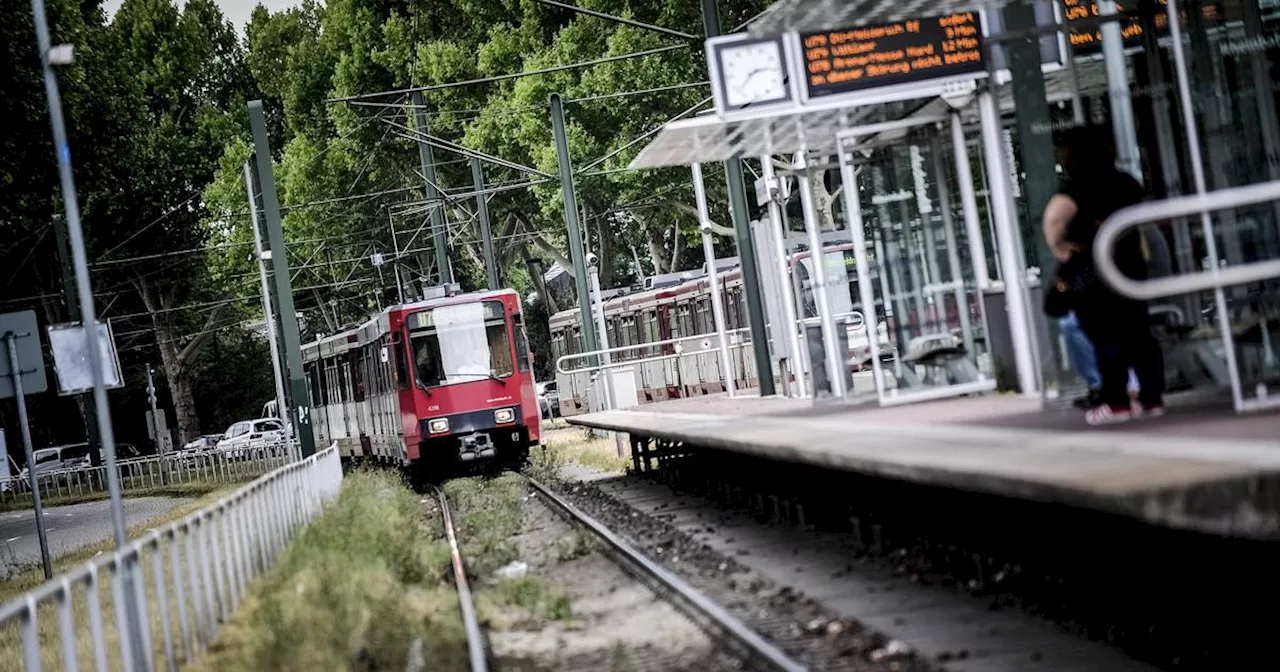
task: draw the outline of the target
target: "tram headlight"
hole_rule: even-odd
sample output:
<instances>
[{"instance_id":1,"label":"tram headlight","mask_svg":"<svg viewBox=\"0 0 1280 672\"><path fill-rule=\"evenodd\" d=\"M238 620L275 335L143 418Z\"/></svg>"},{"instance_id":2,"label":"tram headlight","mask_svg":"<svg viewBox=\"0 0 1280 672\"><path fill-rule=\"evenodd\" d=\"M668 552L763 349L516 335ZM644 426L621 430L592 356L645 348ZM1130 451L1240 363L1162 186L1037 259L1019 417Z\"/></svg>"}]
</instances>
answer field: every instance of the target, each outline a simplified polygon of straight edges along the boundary
<instances>
[{"instance_id":1,"label":"tram headlight","mask_svg":"<svg viewBox=\"0 0 1280 672\"><path fill-rule=\"evenodd\" d=\"M449 422L447 418L435 418L428 421L428 430L429 434L438 434L447 433L449 430Z\"/></svg>"},{"instance_id":2,"label":"tram headlight","mask_svg":"<svg viewBox=\"0 0 1280 672\"><path fill-rule=\"evenodd\" d=\"M515 410L512 408L504 408L495 410L495 422L498 424L508 424L514 422L516 417Z\"/></svg>"}]
</instances>

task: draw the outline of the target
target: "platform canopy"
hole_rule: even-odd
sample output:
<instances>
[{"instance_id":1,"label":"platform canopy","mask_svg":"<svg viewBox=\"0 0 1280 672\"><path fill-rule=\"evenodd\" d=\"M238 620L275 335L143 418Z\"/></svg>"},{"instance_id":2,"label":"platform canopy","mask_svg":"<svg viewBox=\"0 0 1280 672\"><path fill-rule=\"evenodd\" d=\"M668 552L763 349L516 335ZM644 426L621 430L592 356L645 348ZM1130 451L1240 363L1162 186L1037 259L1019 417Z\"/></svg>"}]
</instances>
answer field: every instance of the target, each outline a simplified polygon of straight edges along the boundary
<instances>
[{"instance_id":1,"label":"platform canopy","mask_svg":"<svg viewBox=\"0 0 1280 672\"><path fill-rule=\"evenodd\" d=\"M632 169L648 169L792 153L805 149L817 153L834 152L840 130L872 124L892 125L913 116L922 121L948 115L951 107L935 94L920 98L887 102L859 101L837 106L819 104L794 107L756 118L726 120L709 111L696 117L668 123L628 166ZM1012 0L779 0L752 22L748 33L757 36L777 35L791 31L806 32L891 22L926 16L937 16L1014 4ZM1101 61L1084 61L1076 63L1076 89L1082 92L1106 89L1106 74ZM1045 72L1047 100L1052 103L1069 101L1073 94L1071 76L1066 68ZM999 89L999 106L1004 113L1013 110L1012 91L1002 85ZM976 115L975 110L968 110L969 119Z\"/></svg>"},{"instance_id":2,"label":"platform canopy","mask_svg":"<svg viewBox=\"0 0 1280 672\"><path fill-rule=\"evenodd\" d=\"M910 118L944 118L950 113L950 106L940 98L934 97L889 103L865 104L826 109L811 109L746 120L726 121L709 111L697 117L668 123L628 166L634 170L717 162L734 158L756 158L767 155L790 154L804 149L816 153L835 153L838 132L848 128L876 124L888 124ZM1106 73L1102 61L1078 62L1076 69L1077 86L1082 93L1106 90ZM1065 103L1073 97L1069 73L1065 69L1045 73L1046 99L1051 103ZM999 104L1002 112L1011 112L1014 107L1010 86L1001 86L999 92ZM977 115L975 110L966 112L966 121Z\"/></svg>"}]
</instances>

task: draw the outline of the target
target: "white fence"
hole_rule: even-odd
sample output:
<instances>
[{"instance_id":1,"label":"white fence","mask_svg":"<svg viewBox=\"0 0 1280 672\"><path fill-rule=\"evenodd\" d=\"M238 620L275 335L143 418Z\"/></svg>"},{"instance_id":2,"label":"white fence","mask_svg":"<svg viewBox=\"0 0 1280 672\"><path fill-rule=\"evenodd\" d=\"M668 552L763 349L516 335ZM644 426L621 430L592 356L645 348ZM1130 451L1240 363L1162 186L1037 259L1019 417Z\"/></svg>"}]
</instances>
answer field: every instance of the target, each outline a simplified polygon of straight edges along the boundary
<instances>
[{"instance_id":1,"label":"white fence","mask_svg":"<svg viewBox=\"0 0 1280 672\"><path fill-rule=\"evenodd\" d=\"M151 531L124 548L99 557L15 599L0 608L0 658L16 665L20 651L24 669L106 670L173 670L209 648L218 636L219 627L236 611L254 579L269 569L294 536L321 511L322 505L338 496L343 474L335 445L307 458L275 469L223 499L179 521ZM130 622L142 624L131 630Z\"/></svg>"},{"instance_id":2,"label":"white fence","mask_svg":"<svg viewBox=\"0 0 1280 672\"><path fill-rule=\"evenodd\" d=\"M277 446L258 447L234 453L215 451L173 454L162 457L155 456L118 461L117 468L121 485L125 491L185 484L222 484L242 482L289 463L290 448L282 444ZM72 497L107 492L106 466L88 467L47 471L36 474L42 498ZM0 480L0 503L31 501L31 489L29 479L16 477Z\"/></svg>"}]
</instances>

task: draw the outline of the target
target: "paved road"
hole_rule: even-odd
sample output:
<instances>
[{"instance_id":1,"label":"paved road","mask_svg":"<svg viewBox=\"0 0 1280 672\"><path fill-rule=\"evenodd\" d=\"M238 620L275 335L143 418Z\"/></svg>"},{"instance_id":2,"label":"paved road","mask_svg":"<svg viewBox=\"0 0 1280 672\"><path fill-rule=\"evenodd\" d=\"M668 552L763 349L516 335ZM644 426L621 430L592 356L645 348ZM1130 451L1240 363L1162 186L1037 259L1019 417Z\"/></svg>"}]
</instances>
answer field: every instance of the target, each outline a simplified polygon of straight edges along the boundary
<instances>
[{"instance_id":1,"label":"paved road","mask_svg":"<svg viewBox=\"0 0 1280 672\"><path fill-rule=\"evenodd\" d=\"M63 554L108 538L112 535L107 500L46 508L44 517L51 555L55 558ZM6 576L12 568L39 565L40 555L34 512L28 510L0 513L0 576ZM126 499L124 503L127 525L133 525L162 515L188 500L183 498L143 497Z\"/></svg>"}]
</instances>

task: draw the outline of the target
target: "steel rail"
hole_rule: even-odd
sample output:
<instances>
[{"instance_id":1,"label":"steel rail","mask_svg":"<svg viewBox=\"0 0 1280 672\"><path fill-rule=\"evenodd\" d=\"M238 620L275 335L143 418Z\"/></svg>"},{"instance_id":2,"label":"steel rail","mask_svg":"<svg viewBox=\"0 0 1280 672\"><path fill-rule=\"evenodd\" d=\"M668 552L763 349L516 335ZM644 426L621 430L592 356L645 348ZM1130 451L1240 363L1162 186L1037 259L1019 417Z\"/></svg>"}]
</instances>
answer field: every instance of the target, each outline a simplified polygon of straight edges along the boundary
<instances>
[{"instance_id":1,"label":"steel rail","mask_svg":"<svg viewBox=\"0 0 1280 672\"><path fill-rule=\"evenodd\" d=\"M483 634L480 628L462 557L459 548L447 499L442 488L434 487L442 516L450 550L455 581L466 634L470 664L472 672L487 672L488 670Z\"/></svg>"},{"instance_id":2,"label":"steel rail","mask_svg":"<svg viewBox=\"0 0 1280 672\"><path fill-rule=\"evenodd\" d=\"M656 583L679 598L679 603L694 612L694 616L708 621L736 643L737 647L752 658L767 664L770 668L790 672L799 672L809 669L788 655L720 606L695 589L678 576L651 560L609 529L548 489L532 477L527 480L541 497L563 516L587 528L611 547L623 566L638 578L648 583Z\"/></svg>"}]
</instances>

